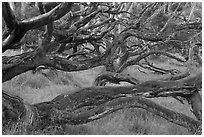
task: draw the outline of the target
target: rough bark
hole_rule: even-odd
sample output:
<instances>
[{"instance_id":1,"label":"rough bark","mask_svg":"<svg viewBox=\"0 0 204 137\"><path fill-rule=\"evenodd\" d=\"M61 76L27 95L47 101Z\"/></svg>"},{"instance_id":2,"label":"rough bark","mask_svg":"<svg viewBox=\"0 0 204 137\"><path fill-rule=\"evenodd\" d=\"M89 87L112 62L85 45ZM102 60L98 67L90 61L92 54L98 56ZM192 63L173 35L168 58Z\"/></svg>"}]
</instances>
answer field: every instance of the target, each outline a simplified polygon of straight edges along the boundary
<instances>
[{"instance_id":1,"label":"rough bark","mask_svg":"<svg viewBox=\"0 0 204 137\"><path fill-rule=\"evenodd\" d=\"M136 79L127 74L123 74L110 72L106 72L106 73L101 74L98 76L97 77L94 82L93 85L94 86L105 86L106 82L108 82L116 84L120 84L120 82L127 82L134 85L139 84L139 80Z\"/></svg>"},{"instance_id":2,"label":"rough bark","mask_svg":"<svg viewBox=\"0 0 204 137\"><path fill-rule=\"evenodd\" d=\"M19 42L28 30L35 29L47 25L47 36L41 44L39 44L36 50L18 55L7 57L3 55L3 67L2 71L3 77L3 82L7 81L18 75L27 71L32 70L42 65L65 71L74 71L85 70L102 65L106 66L107 71L111 71L110 73L106 73L98 76L93 85L104 85L108 82L118 84L122 81L129 82L135 86L107 87L91 87L78 90L71 94L62 94L50 101L32 105L25 104L21 98L15 97L7 94L3 90L3 119L4 125L10 121L14 122L23 121L27 130L34 130L46 128L50 125L73 124L83 124L103 117L120 109L133 107L145 109L168 120L169 121L186 128L191 132L195 133L200 132L202 116L202 100L199 91L202 87L202 78L201 74L192 77L190 70L188 78L186 74L170 78L171 81L152 80L141 83L136 79L128 75L120 74L127 67L133 65L140 65L139 62L149 56L155 54L160 54L176 60L185 63L186 61L164 51L150 51L146 52L149 46L141 44L140 46L147 46L145 50L139 51L134 51L135 55L140 55L132 60L127 60L130 56L127 46L126 40L130 37L134 37L143 41L150 43L162 42L168 40L170 35L164 37L162 33L157 35L151 32L142 30L142 27L148 28L144 25L148 22L163 9L166 5L162 3L153 3L145 7L139 16L136 24L130 26L124 23L121 19L115 20L114 16L118 14L128 13L120 10L122 3L113 10L108 6L108 10L103 9L98 3L92 3L89 9L82 12L71 13L68 17L70 23L74 15L84 17L70 25L67 26L66 31L59 33L58 30L53 30L52 22L59 19L70 11L74 3L54 3L55 8L45 11L46 13L33 18L21 21L17 21L12 10L10 9L9 4L4 2L2 8L3 17L6 24L7 28L3 35L3 43L2 47L3 52L9 49L13 49L17 48ZM49 49L60 43L70 43L72 48L77 49L78 44L91 43L98 52L89 58L78 59L74 60L77 55L81 55L76 51L77 53L70 55L66 58L60 57L55 54L48 53ZM144 98L155 98L158 97L178 97L187 99L192 109L192 113L196 116L197 121L182 114L174 112L150 101ZM202 31L202 25L200 21L190 23L178 24L171 31L174 33L183 30L188 30L192 29ZM104 39L104 37L116 27L116 25L120 26L122 23L125 27L125 29L116 34L113 34L113 40ZM94 23L91 20L107 12L109 15L104 22ZM121 48L121 53L117 69L113 62L118 56L116 51ZM105 47L103 44L104 53L99 52L100 43L102 38L105 42ZM96 28L102 29L103 24L105 30L95 35L92 31ZM149 63L148 65L158 71L172 71L159 68ZM52 35L57 38L59 43L50 43ZM202 59L199 57L199 65L201 66ZM161 32L166 28L164 27ZM189 63L189 66L193 65Z\"/></svg>"},{"instance_id":3,"label":"rough bark","mask_svg":"<svg viewBox=\"0 0 204 137\"><path fill-rule=\"evenodd\" d=\"M91 121L96 120L103 117L108 114L112 113L120 109L133 107L145 109L168 120L169 121L186 128L194 134L201 124L201 122L199 118L201 109L200 100L197 104L197 97L194 97L195 90L194 86L187 83L180 82L181 84L169 82L148 81L134 86L108 87L96 87L84 88L71 93L71 94L66 93L58 96L50 101L32 105L25 104L22 99L15 97L10 96L3 91L3 99L6 101L3 101L4 123L8 122L9 120L14 121L22 120L27 123L26 127L30 130L37 130L46 128L47 126L54 125L72 124L75 125L87 123ZM167 97L173 96L178 96L186 98L190 97L192 108L195 113L199 112L199 116L197 121L182 114L174 112L157 104L144 98ZM184 85L188 84L188 86Z\"/></svg>"},{"instance_id":4,"label":"rough bark","mask_svg":"<svg viewBox=\"0 0 204 137\"><path fill-rule=\"evenodd\" d=\"M160 54L176 60L180 62L187 62L185 60L178 58L175 56L169 53L162 51L151 51L149 52L143 53L143 54L139 56L135 59L128 61L121 66L118 71L118 72L122 72L123 70L129 66L134 65L140 64L138 63L143 59L144 59L149 56L155 54Z\"/></svg>"},{"instance_id":5,"label":"rough bark","mask_svg":"<svg viewBox=\"0 0 204 137\"><path fill-rule=\"evenodd\" d=\"M8 81L14 77L27 71L33 70L38 67L38 66L43 65L57 69L70 72L73 71L86 70L90 68L96 67L104 64L104 56L100 56L89 60L85 60L80 62L67 60L68 59L52 55L47 54L46 56L44 52L37 51L39 50L37 49L38 50L13 56L9 57L4 56L3 59L3 63L2 72L3 78L2 82Z\"/></svg>"},{"instance_id":6,"label":"rough bark","mask_svg":"<svg viewBox=\"0 0 204 137\"><path fill-rule=\"evenodd\" d=\"M9 28L8 33L10 33L7 37L3 42L3 47L2 51L4 52L8 49L15 49L15 43L19 42L28 30L35 29L48 24L60 18L70 11L71 8L74 3L62 3L60 4L49 12L38 16L30 19L17 22L15 19L15 17L12 10L10 8L8 4L9 3L3 3L3 17L8 27Z\"/></svg>"}]
</instances>

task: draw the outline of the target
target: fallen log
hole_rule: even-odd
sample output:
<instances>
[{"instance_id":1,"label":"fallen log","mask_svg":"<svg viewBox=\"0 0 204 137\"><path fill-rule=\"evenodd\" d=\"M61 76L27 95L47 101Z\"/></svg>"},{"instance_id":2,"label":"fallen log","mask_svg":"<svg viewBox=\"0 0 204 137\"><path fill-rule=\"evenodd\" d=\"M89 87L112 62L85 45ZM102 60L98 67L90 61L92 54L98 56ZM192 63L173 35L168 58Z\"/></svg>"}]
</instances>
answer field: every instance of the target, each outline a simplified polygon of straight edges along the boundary
<instances>
[{"instance_id":1,"label":"fallen log","mask_svg":"<svg viewBox=\"0 0 204 137\"><path fill-rule=\"evenodd\" d=\"M3 115L3 123L10 121L16 122L19 121L23 121L25 123L27 130L38 130L43 129L51 125L60 125L68 124L75 125L87 123L101 118L109 114L121 109L128 108L142 108L153 113L162 117L169 121L186 128L191 132L195 134L196 130L201 126L200 110L201 111L200 105L201 101L200 100L197 104L192 102L198 99L194 97L201 95L197 93L197 89L195 93L196 86L195 88L193 85L175 84L175 85L171 82L169 86L166 81L165 85L158 81L154 82L150 81L133 86L107 87L92 87L80 89L74 92L70 93L65 93L58 96L52 100L47 102L44 102L32 105L26 104L18 97L14 97L9 95L3 91L3 113L10 115ZM183 114L179 113L173 111L163 107L145 98L165 97L169 96L179 96L191 100L192 108L194 113L198 120L195 120ZM199 116L195 114L199 112ZM195 96L194 93L198 95Z\"/></svg>"}]
</instances>

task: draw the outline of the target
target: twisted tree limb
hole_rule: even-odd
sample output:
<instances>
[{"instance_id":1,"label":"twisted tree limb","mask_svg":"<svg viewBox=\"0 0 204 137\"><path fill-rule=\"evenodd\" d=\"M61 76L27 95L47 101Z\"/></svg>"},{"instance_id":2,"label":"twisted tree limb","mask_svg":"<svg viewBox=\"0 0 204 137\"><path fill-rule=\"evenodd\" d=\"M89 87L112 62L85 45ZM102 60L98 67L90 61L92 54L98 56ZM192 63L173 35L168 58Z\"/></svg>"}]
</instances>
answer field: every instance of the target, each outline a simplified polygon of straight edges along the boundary
<instances>
[{"instance_id":1,"label":"twisted tree limb","mask_svg":"<svg viewBox=\"0 0 204 137\"><path fill-rule=\"evenodd\" d=\"M32 105L25 104L21 98L15 97L7 94L3 90L3 122L6 123L10 121L14 122L23 121L28 130L34 130L46 128L50 125L72 124L74 125L83 124L104 117L104 116L120 109L133 107L145 109L166 119L169 121L186 128L191 132L195 133L201 127L202 113L202 100L198 91L202 89L202 76L201 74L191 77L182 78L187 75L171 79L177 81L148 81L141 83L136 79L128 75L118 74L130 65L138 65L139 61L153 54L161 54L181 62L186 62L186 61L166 52L158 51L151 51L146 53L142 52L136 59L125 62L129 56L125 57L128 52L126 48L123 52L124 54L122 62L117 74L111 73L100 75L95 81L94 85L104 85L107 81L115 83L120 83L120 81L127 81L135 86L107 87L93 87L81 89L69 94L62 94L50 101ZM124 41L130 37L135 37L150 42L158 42L166 40L161 36L157 36L152 33L144 33L140 31L142 23L151 19L152 13L158 9L159 3L154 3L145 8L147 9L142 12L137 24L123 30L120 35L114 35L113 40L105 43L105 52L90 59L84 58L86 59L74 61L47 53L50 47L55 45L56 43L49 44L50 40L42 42L35 51L9 57L3 57L3 82L7 81L20 74L33 69L41 65L43 65L66 71L75 71L84 70L102 65L111 66L112 60L118 47L126 46ZM27 31L31 29L36 29L60 18L71 10L73 3L61 3L49 12L41 15L34 18L18 22L9 7L8 3L3 3L3 16L8 29L3 35L3 52L7 50L16 48L16 43L18 43ZM61 37L62 43L69 43L74 42L78 44L85 43L102 39L109 32L113 30L116 24L120 24L121 22L113 20L111 25L108 25L105 30L98 35L92 35L92 33L76 36L73 31L83 31L83 27L86 25L100 13L105 12L102 10L97 8L99 4L95 3L87 13L81 14L84 18L72 25L69 31L70 35L66 36L67 33L59 34L54 31L56 37ZM160 106L144 98L155 98L158 97L179 97L187 99L197 120L188 117L182 114L174 112L170 110ZM179 31L185 29L194 29L199 31L202 29L201 22L192 22L194 23L181 24L176 26L175 31ZM114 11L104 11L115 15L120 8L120 7ZM100 27L97 25L104 25L104 22L87 27ZM149 11L151 11L150 17L145 15ZM52 29L50 29L49 36L51 39ZM201 57L199 61L201 63ZM156 68L155 66L150 66Z\"/></svg>"},{"instance_id":2,"label":"twisted tree limb","mask_svg":"<svg viewBox=\"0 0 204 137\"><path fill-rule=\"evenodd\" d=\"M69 12L71 8L74 3L64 3L60 4L49 12L38 16L30 19L17 22L15 19L15 17L12 12L7 3L3 3L3 17L7 24L6 24L9 28L8 33L12 33L7 36L7 37L3 42L3 50L1 51L5 52L8 49L14 49L16 48L12 46L16 43L20 41L27 31L32 29L36 29L40 27L48 24L60 18L68 12Z\"/></svg>"},{"instance_id":3,"label":"twisted tree limb","mask_svg":"<svg viewBox=\"0 0 204 137\"><path fill-rule=\"evenodd\" d=\"M75 125L87 123L94 120L101 118L108 114L112 113L120 109L133 107L145 109L168 120L169 121L181 126L187 128L190 132L195 133L198 128L201 124L201 100L197 101L200 97L195 90L196 88L185 80L185 84L184 81L180 82L181 84L169 82L151 81L144 82L140 84L133 86L109 87L92 87L80 89L74 92L70 93L65 93L58 96L51 101L30 105L23 103L23 100L17 97L13 97L7 94L3 90L3 107L4 117L3 122L6 123L9 121L15 121L22 120L27 123L26 125L29 130L36 130L43 129L51 125L55 125L70 124ZM197 121L183 114L175 112L156 104L149 100L144 98L166 97L170 96L178 96L183 97L191 101L193 111L199 121Z\"/></svg>"},{"instance_id":4,"label":"twisted tree limb","mask_svg":"<svg viewBox=\"0 0 204 137\"><path fill-rule=\"evenodd\" d=\"M75 61L67 60L66 58L60 57L56 55L46 54L38 49L35 49L37 50L18 55L7 57L8 56L3 56L2 74L3 76L2 82L8 81L9 80L18 75L28 71L33 70L39 66L43 65L46 66L61 70L70 72L73 71L86 70L90 68L92 68L103 65L105 61L104 61L106 56L105 55L101 55L93 58L91 59L80 61Z\"/></svg>"},{"instance_id":5,"label":"twisted tree limb","mask_svg":"<svg viewBox=\"0 0 204 137\"><path fill-rule=\"evenodd\" d=\"M169 53L162 51L151 51L146 53L145 53L139 56L135 59L128 61L121 66L118 71L118 72L122 72L123 70L129 66L133 65L137 65L139 62L140 61L143 59L144 59L149 56L155 54L160 54L176 60L180 62L186 62L186 61L175 56Z\"/></svg>"},{"instance_id":6,"label":"twisted tree limb","mask_svg":"<svg viewBox=\"0 0 204 137\"><path fill-rule=\"evenodd\" d=\"M127 82L134 85L139 84L139 80L136 79L127 74L124 74L109 72L105 73L104 73L98 76L97 77L94 82L93 85L94 86L105 86L105 83L103 82L108 82L116 84L120 84L120 82Z\"/></svg>"}]
</instances>

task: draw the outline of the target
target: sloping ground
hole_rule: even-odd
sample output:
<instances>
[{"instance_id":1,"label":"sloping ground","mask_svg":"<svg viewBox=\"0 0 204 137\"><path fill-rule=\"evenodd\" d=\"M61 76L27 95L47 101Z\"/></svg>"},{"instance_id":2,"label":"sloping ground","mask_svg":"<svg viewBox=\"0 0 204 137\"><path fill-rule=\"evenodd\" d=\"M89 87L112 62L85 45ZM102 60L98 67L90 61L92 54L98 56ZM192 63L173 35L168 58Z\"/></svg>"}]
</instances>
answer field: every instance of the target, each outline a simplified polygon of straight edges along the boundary
<instances>
[{"instance_id":1,"label":"sloping ground","mask_svg":"<svg viewBox=\"0 0 204 137\"><path fill-rule=\"evenodd\" d=\"M66 125L65 130L60 129L59 127L51 127L43 131L38 131L31 134L121 134L125 135L130 134L189 134L188 131L184 128L171 123L155 115L144 110L138 109L125 109L116 112L105 117L101 119L86 124L74 126L70 125ZM46 77L39 73L33 74L29 72L22 74L3 84L3 90L7 91L11 94L20 96L26 103L33 104L41 102L48 101L54 98L58 95L62 93L69 92L74 92L74 89L91 86L96 76L104 71L104 67L99 67L88 70L77 72L73 72L69 73L58 71L57 74L48 71L48 76ZM181 103L171 98L160 98L158 99L151 99L156 102L171 109L185 114L193 118L195 118L190 111L190 107L186 104L182 105ZM128 73L138 79L144 81L152 79L158 79L167 77L169 75L160 75L154 74L147 71L143 73L138 70L138 67L129 67L122 73ZM2 134L28 134L21 131L16 130L18 126L15 126L11 129L4 129ZM168 69L177 67L166 63L161 63L158 65L168 68ZM185 70L183 67L179 67L180 72ZM125 85L128 83L124 83L121 85Z\"/></svg>"},{"instance_id":2,"label":"sloping ground","mask_svg":"<svg viewBox=\"0 0 204 137\"><path fill-rule=\"evenodd\" d=\"M27 72L17 76L11 80L4 83L3 84L3 90L8 91L11 95L15 95L19 96L24 99L25 103L33 104L37 103L51 100L57 96L62 93L69 92L74 92L74 89L77 89L83 87L87 87L91 86L93 82L95 77L101 72L101 67L97 68L90 70L78 72L74 72L68 73L60 71L54 72L51 71L53 70L46 72L47 76L42 75L40 72L33 74L31 72Z\"/></svg>"}]
</instances>

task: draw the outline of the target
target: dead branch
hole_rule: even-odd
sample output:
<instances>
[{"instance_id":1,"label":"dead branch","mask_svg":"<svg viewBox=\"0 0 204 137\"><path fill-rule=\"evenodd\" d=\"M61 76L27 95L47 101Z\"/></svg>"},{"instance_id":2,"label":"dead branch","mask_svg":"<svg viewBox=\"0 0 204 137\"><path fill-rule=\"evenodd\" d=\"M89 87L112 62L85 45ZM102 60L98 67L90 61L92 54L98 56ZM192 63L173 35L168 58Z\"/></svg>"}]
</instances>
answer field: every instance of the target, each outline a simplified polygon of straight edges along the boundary
<instances>
[{"instance_id":1,"label":"dead branch","mask_svg":"<svg viewBox=\"0 0 204 137\"><path fill-rule=\"evenodd\" d=\"M14 107L10 107L6 104L10 104L15 105L12 102L16 104L23 104L21 108L16 110L17 116L11 114L9 115L10 119L8 120L16 121L16 119L12 120L13 117L17 117L21 116L21 120L27 122L27 129L33 130L44 129L50 125L54 125L71 124L75 125L87 123L91 121L99 119L109 114L121 109L133 107L146 109L146 110L151 112L162 117L171 122L184 127L188 129L190 132L195 133L201 123L183 114L172 111L157 104L149 100L142 98L146 97L168 96L179 96L186 97L193 94L194 87L190 86L186 86L178 85L178 83L166 82L165 83L156 81L149 81L133 86L109 87L96 87L84 88L71 93L71 94L66 93L58 96L50 101L32 105L28 105L24 104L22 100L14 101L17 98L11 98L7 99L8 94L4 93L2 98L5 98L8 103L4 104L4 113L13 112ZM17 113L18 111L27 112L25 113ZM176 91L175 93L172 91Z\"/></svg>"},{"instance_id":2,"label":"dead branch","mask_svg":"<svg viewBox=\"0 0 204 137\"><path fill-rule=\"evenodd\" d=\"M2 82L4 82L11 79L16 76L27 71L36 69L37 67L42 65L65 71L70 71L68 72L75 71L84 70L95 67L100 66L105 64L104 61L106 56L105 55L101 55L93 58L91 59L84 60L79 62L80 61L75 61L67 60L66 58L60 57L56 55L46 54L46 55L41 52L37 51L40 49L36 49L36 50L31 52L25 53L19 55L11 56L12 57L3 56L3 63L2 72L3 78Z\"/></svg>"},{"instance_id":3,"label":"dead branch","mask_svg":"<svg viewBox=\"0 0 204 137\"><path fill-rule=\"evenodd\" d=\"M47 35L34 51L29 52L9 57L3 56L2 66L3 82L7 81L18 75L30 70L34 70L40 66L50 67L56 69L70 72L84 70L103 65L105 66L107 71L113 71L98 75L93 84L95 86L105 86L107 82L118 84L121 82L127 82L135 86L105 87L92 87L80 89L74 92L62 94L50 101L31 105L24 103L22 99L8 94L3 90L3 123L23 121L27 130L34 130L43 129L51 125L57 125L70 124L74 125L83 124L99 119L118 110L126 108L142 108L166 119L171 122L184 127L193 133L197 133L201 126L202 114L202 100L199 92L202 87L202 77L201 73L195 75L190 72L190 68L193 62L193 56L197 57L200 67L202 62L202 58L193 52L188 61L184 60L164 51L152 51L148 45L153 45L158 46L160 43L167 42L165 46L170 42L164 38L159 32L157 35L148 31L148 25L144 22L149 22L155 16L166 6L164 3L152 3L145 7L138 17L136 23L126 23L132 18L127 17L116 19L115 16L122 14L132 14L123 10L124 3L114 5L95 3L85 4L86 9L75 13L70 12L67 19L70 24L64 27L65 31L53 30L52 22L59 19L70 11L74 3L67 3L55 4L55 8L33 18L21 21L17 21L12 10L7 3L3 3L3 15L7 28L3 35L3 52L7 50L17 48L18 44L27 31L33 29L40 29L44 31L44 29L39 28L47 24ZM186 63L189 70L187 73L163 80L153 80L142 82L134 78L127 74L121 74L122 71L129 66L136 65L141 65L140 61L153 54L157 54L169 57L183 63ZM195 120L183 114L172 111L157 104L145 98L156 98L158 97L170 97L186 99L190 105L193 113L197 120ZM48 52L52 48L59 45L59 42L63 44L61 51L65 51L65 45L69 49L79 46L84 48L83 49L64 58L53 52ZM194 22L189 22L176 25L172 29L169 35L178 31L191 29L201 31L203 24L199 21ZM146 59L147 66L141 67L162 73L168 72L173 73L173 70L166 70L155 66ZM129 39L134 38L134 44L142 43L138 51L131 47L133 52L129 52ZM118 68L114 67L113 61L119 58ZM126 27L119 33L117 31L118 25ZM94 48L93 50L83 45L84 43L91 44ZM104 21L97 21L103 13L105 17ZM161 33L166 30L169 20L161 30ZM50 43L52 35L56 38L56 42ZM74 23L71 22L77 17L83 17ZM136 58L128 60L131 56L136 56ZM104 47L101 52L99 47ZM174 45L179 47L180 43ZM200 50L195 48L191 50ZM137 18L135 15L133 20ZM88 53L86 49L89 49Z\"/></svg>"},{"instance_id":4,"label":"dead branch","mask_svg":"<svg viewBox=\"0 0 204 137\"><path fill-rule=\"evenodd\" d=\"M145 57L145 61L149 67L151 67L154 71L164 73L162 74L170 73L171 75L175 75L181 73L180 71L175 69L172 69L168 70L170 69L165 69L158 67L154 66L152 62L151 64L150 61L146 58Z\"/></svg>"},{"instance_id":5,"label":"dead branch","mask_svg":"<svg viewBox=\"0 0 204 137\"><path fill-rule=\"evenodd\" d=\"M127 82L134 85L139 84L139 80L136 79L127 74L123 74L110 72L105 72L107 73L104 73L98 76L97 77L94 82L93 85L94 86L103 86L101 85L106 86L104 85L103 84L104 80L108 82L116 84L120 84L120 82Z\"/></svg>"},{"instance_id":6,"label":"dead branch","mask_svg":"<svg viewBox=\"0 0 204 137\"><path fill-rule=\"evenodd\" d=\"M19 23L19 24L23 24L25 26L27 30L39 28L41 26L43 26L49 24L49 23L59 19L60 18L70 11L70 10L74 3L68 2L64 2L66 3L62 3L57 6L50 11L46 13L30 19L24 20L20 22Z\"/></svg>"},{"instance_id":7,"label":"dead branch","mask_svg":"<svg viewBox=\"0 0 204 137\"><path fill-rule=\"evenodd\" d=\"M160 54L176 60L180 62L186 62L186 61L179 58L169 53L162 51L150 51L152 52L148 52L141 55L136 58L136 59L128 61L125 63L120 67L118 72L122 72L123 70L129 66L133 65L137 65L139 62L141 60L153 54Z\"/></svg>"},{"instance_id":8,"label":"dead branch","mask_svg":"<svg viewBox=\"0 0 204 137\"><path fill-rule=\"evenodd\" d=\"M2 5L2 15L6 24L8 30L10 33L13 29L14 30L15 27L17 23L17 21L14 14L9 5L7 2L3 2Z\"/></svg>"},{"instance_id":9,"label":"dead branch","mask_svg":"<svg viewBox=\"0 0 204 137\"><path fill-rule=\"evenodd\" d=\"M11 34L7 36L7 37L3 42L3 50L1 51L5 52L8 49L14 49L16 48L12 46L16 43L20 41L27 31L32 29L36 29L40 27L48 24L51 22L60 18L68 12L71 8L73 4L74 3L63 3L53 9L49 12L38 16L27 20L25 20L18 22L15 21L15 16L9 15L11 14L6 14L8 12L9 13L13 13L9 9L6 3L4 5L3 3L4 10L5 8L4 15L3 13L5 19L9 17L12 17L11 18L7 19L12 21L8 22L7 20L8 24L14 24L8 26L12 26L14 27L9 27L14 29L10 30ZM12 20L10 19L14 19ZM13 26L15 25L15 27ZM13 22L15 23L12 23Z\"/></svg>"},{"instance_id":10,"label":"dead branch","mask_svg":"<svg viewBox=\"0 0 204 137\"><path fill-rule=\"evenodd\" d=\"M179 31L187 29L193 29L201 31L202 29L202 23L198 21L194 21L196 22L191 22L182 24L178 24L175 29L177 31Z\"/></svg>"}]
</instances>

